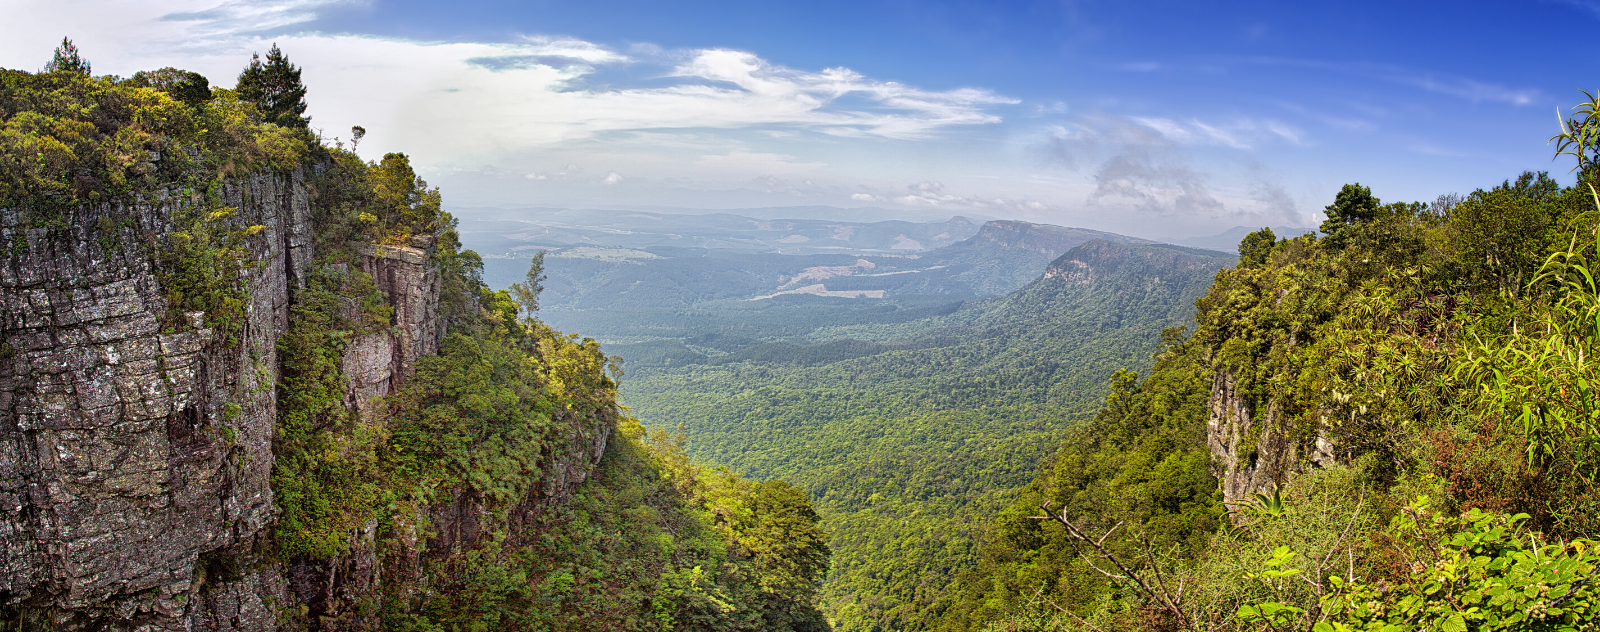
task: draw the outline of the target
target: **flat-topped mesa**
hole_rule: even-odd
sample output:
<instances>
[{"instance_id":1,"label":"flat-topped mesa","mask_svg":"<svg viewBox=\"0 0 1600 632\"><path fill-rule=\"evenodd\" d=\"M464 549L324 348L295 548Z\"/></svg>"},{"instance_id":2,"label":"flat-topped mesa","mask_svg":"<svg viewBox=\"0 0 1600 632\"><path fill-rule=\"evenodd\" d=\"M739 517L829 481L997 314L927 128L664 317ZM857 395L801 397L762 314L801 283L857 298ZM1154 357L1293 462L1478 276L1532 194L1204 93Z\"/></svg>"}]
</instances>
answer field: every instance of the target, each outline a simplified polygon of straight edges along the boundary
<instances>
[{"instance_id":1,"label":"flat-topped mesa","mask_svg":"<svg viewBox=\"0 0 1600 632\"><path fill-rule=\"evenodd\" d=\"M362 271L370 275L394 312L391 328L355 337L346 349L342 368L349 382L350 394L346 403L365 413L371 409L371 398L389 395L410 377L417 359L437 352L443 330L439 313L440 268L433 258L434 237L430 235L412 236L409 246L384 245L353 241L349 246L359 257L357 264Z\"/></svg>"},{"instance_id":2,"label":"flat-topped mesa","mask_svg":"<svg viewBox=\"0 0 1600 632\"><path fill-rule=\"evenodd\" d=\"M1054 258L1086 242L1097 239L1126 244L1143 244L1156 243L1148 240L1088 229L1038 224L1013 220L993 220L985 223L970 241L986 241L1005 246L1033 251Z\"/></svg>"},{"instance_id":3,"label":"flat-topped mesa","mask_svg":"<svg viewBox=\"0 0 1600 632\"><path fill-rule=\"evenodd\" d=\"M1228 258L1219 254L1152 242L1137 242L1115 241L1095 238L1076 246L1050 263L1043 274L1044 279L1059 278L1088 285L1104 275L1116 273L1123 268L1147 275L1146 283L1161 283L1161 274L1186 274L1203 273L1210 276Z\"/></svg>"}]
</instances>

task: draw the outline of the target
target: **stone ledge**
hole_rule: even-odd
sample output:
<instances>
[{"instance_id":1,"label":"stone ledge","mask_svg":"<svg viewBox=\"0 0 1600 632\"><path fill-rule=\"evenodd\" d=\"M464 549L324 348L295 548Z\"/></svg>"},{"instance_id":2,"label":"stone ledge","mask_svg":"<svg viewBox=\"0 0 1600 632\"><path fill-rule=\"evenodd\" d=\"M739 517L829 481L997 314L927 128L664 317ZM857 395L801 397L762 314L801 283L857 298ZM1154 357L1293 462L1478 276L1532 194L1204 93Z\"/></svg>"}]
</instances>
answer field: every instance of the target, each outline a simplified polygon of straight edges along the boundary
<instances>
[{"instance_id":1,"label":"stone ledge","mask_svg":"<svg viewBox=\"0 0 1600 632\"><path fill-rule=\"evenodd\" d=\"M349 244L360 254L368 257L394 259L413 265L425 265L427 258L426 253L420 249L402 246L384 245L373 244L369 242L353 242Z\"/></svg>"}]
</instances>

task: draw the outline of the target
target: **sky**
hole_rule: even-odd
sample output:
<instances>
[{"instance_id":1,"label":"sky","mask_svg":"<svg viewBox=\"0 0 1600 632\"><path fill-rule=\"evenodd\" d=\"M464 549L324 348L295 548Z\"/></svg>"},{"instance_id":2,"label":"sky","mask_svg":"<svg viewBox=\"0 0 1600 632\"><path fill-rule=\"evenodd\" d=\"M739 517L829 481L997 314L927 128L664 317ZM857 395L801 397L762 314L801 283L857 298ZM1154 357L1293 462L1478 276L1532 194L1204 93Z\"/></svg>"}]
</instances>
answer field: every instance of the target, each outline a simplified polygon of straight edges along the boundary
<instances>
[{"instance_id":1,"label":"sky","mask_svg":"<svg viewBox=\"0 0 1600 632\"><path fill-rule=\"evenodd\" d=\"M1189 2L812 0L800 2L285 0L1 0L0 67L37 71L63 36L70 36L99 75L171 66L199 72L229 88L252 54L276 44L303 72L312 124L327 140L348 143L353 124L368 130L357 151L369 160L402 151L460 215L482 206L694 210L818 206L853 208L863 221L891 217L1017 219L1166 239L1205 235L1240 226L1315 226L1343 183L1360 182L1385 201L1421 201L1492 186L1525 170L1544 170L1569 183L1570 161L1552 159L1558 116L1598 87L1600 72L1588 70L1600 1L1442 2Z\"/></svg>"}]
</instances>

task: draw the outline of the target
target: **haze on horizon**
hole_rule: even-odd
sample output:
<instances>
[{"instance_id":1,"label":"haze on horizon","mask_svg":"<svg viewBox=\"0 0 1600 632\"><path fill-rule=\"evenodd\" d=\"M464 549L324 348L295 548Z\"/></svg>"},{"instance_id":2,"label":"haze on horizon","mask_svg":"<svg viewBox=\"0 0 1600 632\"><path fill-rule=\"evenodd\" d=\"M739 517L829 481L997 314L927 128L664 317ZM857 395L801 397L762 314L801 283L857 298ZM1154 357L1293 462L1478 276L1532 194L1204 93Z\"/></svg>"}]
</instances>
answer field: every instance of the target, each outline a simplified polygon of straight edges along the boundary
<instances>
[{"instance_id":1,"label":"haze on horizon","mask_svg":"<svg viewBox=\"0 0 1600 632\"><path fill-rule=\"evenodd\" d=\"M101 75L180 66L228 88L251 55L276 43L304 73L313 128L346 139L353 124L369 130L359 149L368 158L403 150L431 184L443 187L448 207L548 207L695 210L810 206L865 207L860 221L897 217L1009 218L1164 238L1215 234L1239 225L1315 226L1340 185L1358 180L1386 200L1428 201L1442 193L1464 193L1534 169L1572 180L1543 141L1556 131L1555 110L1577 102L1590 79L1577 70L1586 31L1600 18L1600 2L1234 4L1210 8L1175 2L913 2L701 3L667 6L631 0L438 3L376 0L179 0L157 4L127 0L22 1L0 25L0 67L37 71L63 35L71 37Z\"/></svg>"}]
</instances>

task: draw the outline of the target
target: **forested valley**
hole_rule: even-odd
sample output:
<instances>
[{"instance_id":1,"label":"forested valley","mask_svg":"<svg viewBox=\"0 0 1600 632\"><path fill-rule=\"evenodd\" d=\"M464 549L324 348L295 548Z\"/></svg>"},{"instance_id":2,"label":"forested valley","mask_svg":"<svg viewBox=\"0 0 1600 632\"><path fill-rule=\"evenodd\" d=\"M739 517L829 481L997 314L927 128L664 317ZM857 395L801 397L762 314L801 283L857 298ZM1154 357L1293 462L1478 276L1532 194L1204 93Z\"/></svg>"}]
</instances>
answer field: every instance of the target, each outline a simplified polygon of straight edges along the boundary
<instances>
[{"instance_id":1,"label":"forested valley","mask_svg":"<svg viewBox=\"0 0 1600 632\"><path fill-rule=\"evenodd\" d=\"M812 494L836 551L822 601L835 629L851 630L1232 630L1587 629L1594 614L1594 431L1593 358L1599 341L1600 287L1596 283L1596 103L1582 103L1557 136L1558 158L1575 161L1576 185L1564 187L1546 172L1521 173L1473 192L1423 202L1384 202L1371 188L1349 183L1329 202L1320 230L1281 237L1268 228L1244 236L1236 263L1164 246L1087 243L1060 257L1031 285L1000 298L970 300L927 316L812 328L720 349L715 337L685 338L690 352L646 361L624 382L623 395L646 422L676 432L692 455L762 477L782 477ZM794 297L818 313L844 301ZM1202 270L1191 295L1178 269Z\"/></svg>"},{"instance_id":2,"label":"forested valley","mask_svg":"<svg viewBox=\"0 0 1600 632\"><path fill-rule=\"evenodd\" d=\"M249 62L232 90L179 68L97 77L68 39L43 71L0 70L0 388L0 569L0 629L1113 631L1117 630L1589 630L1599 625L1600 395L1594 363L1600 342L1600 98L1576 106L1552 140L1575 185L1532 171L1426 203L1388 201L1356 182L1337 191L1318 230L1280 236L1268 227L1247 233L1234 255L1094 231L1016 222L827 222L652 216L640 221L709 227L698 247L612 227L553 244L531 232L488 261L404 153L362 158L357 127L348 146L311 128L298 69L276 47Z\"/></svg>"}]
</instances>

